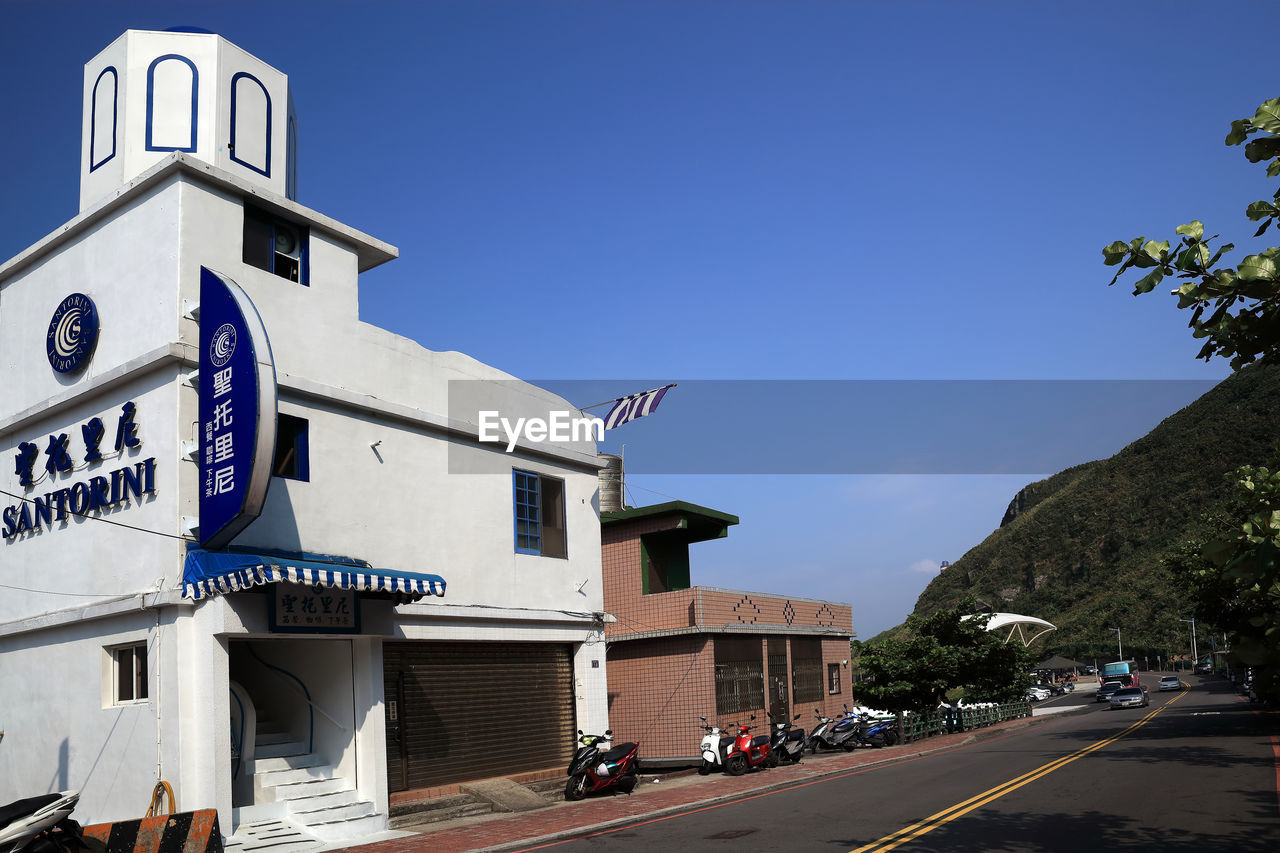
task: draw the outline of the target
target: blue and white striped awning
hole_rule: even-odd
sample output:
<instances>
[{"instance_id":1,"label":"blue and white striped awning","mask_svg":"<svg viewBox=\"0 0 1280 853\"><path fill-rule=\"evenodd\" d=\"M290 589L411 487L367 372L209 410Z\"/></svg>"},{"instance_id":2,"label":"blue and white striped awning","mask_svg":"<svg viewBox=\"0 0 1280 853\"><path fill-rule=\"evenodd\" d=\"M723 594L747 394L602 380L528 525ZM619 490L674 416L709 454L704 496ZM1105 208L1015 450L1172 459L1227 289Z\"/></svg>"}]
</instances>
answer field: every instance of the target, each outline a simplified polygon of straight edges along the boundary
<instances>
[{"instance_id":1,"label":"blue and white striped awning","mask_svg":"<svg viewBox=\"0 0 1280 853\"><path fill-rule=\"evenodd\" d=\"M205 551L200 549L190 549L184 565L183 597L198 600L276 582L390 593L413 600L432 595L444 596L447 582L439 575L374 568L357 560L327 561L310 554L307 558L288 556Z\"/></svg>"}]
</instances>

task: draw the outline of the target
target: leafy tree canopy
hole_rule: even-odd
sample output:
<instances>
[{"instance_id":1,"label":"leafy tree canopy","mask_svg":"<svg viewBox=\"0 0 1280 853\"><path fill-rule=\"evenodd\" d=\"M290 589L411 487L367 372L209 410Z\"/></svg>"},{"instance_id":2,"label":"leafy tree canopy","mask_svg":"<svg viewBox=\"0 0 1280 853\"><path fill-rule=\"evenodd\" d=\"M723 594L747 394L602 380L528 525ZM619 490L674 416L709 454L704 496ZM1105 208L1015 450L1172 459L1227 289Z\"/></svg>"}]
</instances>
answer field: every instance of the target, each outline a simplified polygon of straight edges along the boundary
<instances>
[{"instance_id":1,"label":"leafy tree canopy","mask_svg":"<svg viewBox=\"0 0 1280 853\"><path fill-rule=\"evenodd\" d=\"M962 686L974 700L1010 701L1021 697L1031 680L1029 672L1035 660L1035 654L1017 644L1006 645L985 630L990 614L969 615L977 603L971 597L955 608L938 610L926 616L908 616L905 637L862 646L860 661L868 680L855 689L861 701L886 710L920 710L937 706L949 690Z\"/></svg>"},{"instance_id":2,"label":"leafy tree canopy","mask_svg":"<svg viewBox=\"0 0 1280 853\"><path fill-rule=\"evenodd\" d=\"M1194 220L1176 228L1176 240L1150 240L1140 236L1127 242L1117 240L1102 249L1106 266L1120 265L1110 285L1131 268L1150 270L1135 283L1134 295L1150 292L1168 276L1182 281L1171 293L1178 297L1179 308L1192 310L1188 325L1196 339L1206 339L1197 357L1209 361L1215 356L1229 358L1234 370L1256 361L1280 363L1280 248L1274 247L1244 258L1239 265L1218 267L1219 261L1235 247L1231 242L1213 246L1219 235L1205 237L1204 223ZM1236 145L1246 142L1244 152L1250 162L1268 161L1267 176L1280 176L1280 97L1263 103L1252 118L1233 120L1225 144ZM1280 216L1280 189L1270 201L1255 201L1245 209L1250 221L1262 221L1254 236L1261 237Z\"/></svg>"}]
</instances>

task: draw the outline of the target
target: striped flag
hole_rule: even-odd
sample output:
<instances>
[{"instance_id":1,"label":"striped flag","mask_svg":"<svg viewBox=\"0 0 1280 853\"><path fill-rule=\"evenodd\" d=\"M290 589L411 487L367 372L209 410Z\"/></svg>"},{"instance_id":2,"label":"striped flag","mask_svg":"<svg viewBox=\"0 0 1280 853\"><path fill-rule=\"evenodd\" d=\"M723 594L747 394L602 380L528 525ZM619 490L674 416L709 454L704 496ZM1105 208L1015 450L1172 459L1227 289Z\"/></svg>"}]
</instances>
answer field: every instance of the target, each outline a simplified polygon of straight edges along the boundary
<instances>
[{"instance_id":1,"label":"striped flag","mask_svg":"<svg viewBox=\"0 0 1280 853\"><path fill-rule=\"evenodd\" d=\"M675 382L666 386L617 399L613 407L605 418L605 429L609 430L650 414L656 410L662 398L670 388L675 387Z\"/></svg>"}]
</instances>

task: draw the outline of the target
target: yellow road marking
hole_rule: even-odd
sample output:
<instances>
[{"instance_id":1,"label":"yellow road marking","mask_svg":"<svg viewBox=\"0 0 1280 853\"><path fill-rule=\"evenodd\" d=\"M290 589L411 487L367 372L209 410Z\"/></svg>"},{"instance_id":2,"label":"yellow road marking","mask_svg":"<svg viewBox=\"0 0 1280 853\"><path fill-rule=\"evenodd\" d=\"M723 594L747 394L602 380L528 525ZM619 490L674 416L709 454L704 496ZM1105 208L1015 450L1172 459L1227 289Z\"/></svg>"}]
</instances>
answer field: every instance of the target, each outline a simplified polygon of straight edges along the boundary
<instances>
[{"instance_id":1,"label":"yellow road marking","mask_svg":"<svg viewBox=\"0 0 1280 853\"><path fill-rule=\"evenodd\" d=\"M1143 726L1174 702L1185 696L1185 691L1116 734L999 785L873 842L856 849L851 853L868 853L872 851L889 851L907 842L919 837L1062 767L1076 760L1100 749L1124 737Z\"/></svg>"}]
</instances>

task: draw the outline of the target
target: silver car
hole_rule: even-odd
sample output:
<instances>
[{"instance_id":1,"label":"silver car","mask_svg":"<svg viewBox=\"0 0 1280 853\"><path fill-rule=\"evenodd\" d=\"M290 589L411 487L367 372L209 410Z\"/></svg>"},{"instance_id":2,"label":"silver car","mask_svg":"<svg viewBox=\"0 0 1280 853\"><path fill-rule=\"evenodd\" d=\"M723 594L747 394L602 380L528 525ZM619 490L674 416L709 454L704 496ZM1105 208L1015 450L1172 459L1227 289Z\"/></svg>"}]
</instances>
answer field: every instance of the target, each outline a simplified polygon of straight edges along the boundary
<instances>
[{"instance_id":1,"label":"silver car","mask_svg":"<svg viewBox=\"0 0 1280 853\"><path fill-rule=\"evenodd\" d=\"M1111 694L1109 701L1111 709L1130 707L1146 707L1149 703L1147 692L1140 687L1124 687Z\"/></svg>"},{"instance_id":2,"label":"silver car","mask_svg":"<svg viewBox=\"0 0 1280 853\"><path fill-rule=\"evenodd\" d=\"M1174 675L1161 676L1159 686L1159 690L1163 692L1167 690L1181 690L1183 686L1178 676Z\"/></svg>"}]
</instances>

